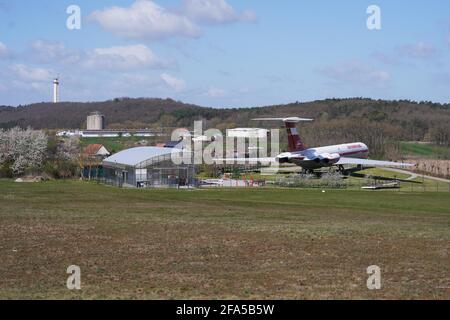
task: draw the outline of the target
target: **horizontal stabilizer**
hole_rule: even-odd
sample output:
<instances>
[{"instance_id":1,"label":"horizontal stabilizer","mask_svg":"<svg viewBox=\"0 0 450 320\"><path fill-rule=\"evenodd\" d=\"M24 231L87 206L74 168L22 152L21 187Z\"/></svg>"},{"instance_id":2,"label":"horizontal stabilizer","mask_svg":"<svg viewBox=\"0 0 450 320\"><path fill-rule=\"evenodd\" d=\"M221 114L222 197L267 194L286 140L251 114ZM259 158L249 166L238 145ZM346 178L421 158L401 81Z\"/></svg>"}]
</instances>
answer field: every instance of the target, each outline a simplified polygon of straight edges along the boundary
<instances>
[{"instance_id":1,"label":"horizontal stabilizer","mask_svg":"<svg viewBox=\"0 0 450 320\"><path fill-rule=\"evenodd\" d=\"M260 118L252 119L252 121L281 121L290 123L307 122L315 120L313 119L296 117L289 117L287 118Z\"/></svg>"}]
</instances>

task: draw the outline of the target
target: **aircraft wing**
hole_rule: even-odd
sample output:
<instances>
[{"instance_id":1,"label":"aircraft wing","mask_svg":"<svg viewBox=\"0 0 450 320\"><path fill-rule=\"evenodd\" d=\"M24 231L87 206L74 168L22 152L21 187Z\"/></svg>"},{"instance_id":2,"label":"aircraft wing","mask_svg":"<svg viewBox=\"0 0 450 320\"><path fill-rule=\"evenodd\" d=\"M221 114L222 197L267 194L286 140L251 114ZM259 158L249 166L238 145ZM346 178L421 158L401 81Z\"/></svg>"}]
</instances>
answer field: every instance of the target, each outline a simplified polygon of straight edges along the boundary
<instances>
[{"instance_id":1,"label":"aircraft wing","mask_svg":"<svg viewBox=\"0 0 450 320\"><path fill-rule=\"evenodd\" d=\"M217 158L213 159L215 163L219 162L232 163L230 162L239 163L265 163L276 162L276 158L266 157L262 157L258 158Z\"/></svg>"},{"instance_id":2,"label":"aircraft wing","mask_svg":"<svg viewBox=\"0 0 450 320\"><path fill-rule=\"evenodd\" d=\"M379 167L409 167L414 166L414 164L386 161L373 160L356 158L351 158L341 157L339 161L335 164L338 165L352 164L361 165Z\"/></svg>"}]
</instances>

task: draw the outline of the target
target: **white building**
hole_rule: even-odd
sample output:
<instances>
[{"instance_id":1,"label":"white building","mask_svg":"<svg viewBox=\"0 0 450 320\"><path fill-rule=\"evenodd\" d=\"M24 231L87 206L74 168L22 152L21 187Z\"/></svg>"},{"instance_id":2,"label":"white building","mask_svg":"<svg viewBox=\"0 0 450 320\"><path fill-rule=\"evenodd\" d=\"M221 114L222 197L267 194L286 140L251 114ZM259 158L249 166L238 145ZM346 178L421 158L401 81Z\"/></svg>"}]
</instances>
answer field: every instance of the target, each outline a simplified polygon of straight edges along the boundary
<instances>
[{"instance_id":1,"label":"white building","mask_svg":"<svg viewBox=\"0 0 450 320\"><path fill-rule=\"evenodd\" d=\"M267 129L253 128L234 128L236 129L231 129L227 130L227 137L244 138L263 138L267 137L269 131Z\"/></svg>"},{"instance_id":2,"label":"white building","mask_svg":"<svg viewBox=\"0 0 450 320\"><path fill-rule=\"evenodd\" d=\"M104 130L105 128L105 116L96 110L95 112L90 113L87 118L87 131Z\"/></svg>"}]
</instances>

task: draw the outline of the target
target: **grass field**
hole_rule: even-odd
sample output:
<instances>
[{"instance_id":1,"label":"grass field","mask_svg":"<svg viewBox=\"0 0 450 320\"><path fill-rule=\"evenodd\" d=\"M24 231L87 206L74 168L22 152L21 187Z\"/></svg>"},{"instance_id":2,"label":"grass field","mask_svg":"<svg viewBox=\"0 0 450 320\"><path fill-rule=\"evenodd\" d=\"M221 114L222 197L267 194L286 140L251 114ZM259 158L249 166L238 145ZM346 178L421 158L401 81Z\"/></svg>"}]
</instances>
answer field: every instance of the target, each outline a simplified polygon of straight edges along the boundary
<instances>
[{"instance_id":1,"label":"grass field","mask_svg":"<svg viewBox=\"0 0 450 320\"><path fill-rule=\"evenodd\" d=\"M450 148L442 146L413 142L401 142L402 153L406 156L421 157L437 159L450 159Z\"/></svg>"},{"instance_id":2,"label":"grass field","mask_svg":"<svg viewBox=\"0 0 450 320\"><path fill-rule=\"evenodd\" d=\"M405 174L405 173L394 172L381 168L370 168L358 171L357 171L344 178L346 189L353 190L360 190L362 186L365 186L376 181L379 183L387 183L393 180L400 180L400 188L395 190L402 191L423 192L427 191L438 192L447 192L450 196L450 183L446 182L433 180L422 176L418 173L416 178L408 180L414 173ZM260 179L268 181L274 181L278 178L284 176L281 174L265 175L251 173L242 176L247 180L256 180ZM391 189L383 191L391 192L396 191ZM284 177L292 175L291 172ZM315 180L311 181L313 185ZM369 179L366 177L372 177Z\"/></svg>"},{"instance_id":3,"label":"grass field","mask_svg":"<svg viewBox=\"0 0 450 320\"><path fill-rule=\"evenodd\" d=\"M388 171L381 168L373 168L360 171L358 171L356 175L360 177L363 175L369 175L373 177L379 178L386 179L400 180L400 191L411 191L422 192L426 191L441 192L447 192L450 197L450 183L446 182L433 180L423 177L419 174L417 178L410 180L406 180L411 176L401 173ZM349 185L353 185L359 188L361 184L364 184L364 179L355 177L349 177ZM392 192L394 190L388 190L388 192Z\"/></svg>"},{"instance_id":4,"label":"grass field","mask_svg":"<svg viewBox=\"0 0 450 320\"><path fill-rule=\"evenodd\" d=\"M90 183L70 181L35 184L18 184L3 179L0 184L0 298L77 299L129 298L160 299L236 298L333 299L393 299L450 299L450 193L337 191L274 189L160 190L126 190ZM74 264L80 266L82 274L82 290L74 292L66 289L67 267ZM379 265L382 271L382 290L368 291L366 268L371 265Z\"/></svg>"}]
</instances>

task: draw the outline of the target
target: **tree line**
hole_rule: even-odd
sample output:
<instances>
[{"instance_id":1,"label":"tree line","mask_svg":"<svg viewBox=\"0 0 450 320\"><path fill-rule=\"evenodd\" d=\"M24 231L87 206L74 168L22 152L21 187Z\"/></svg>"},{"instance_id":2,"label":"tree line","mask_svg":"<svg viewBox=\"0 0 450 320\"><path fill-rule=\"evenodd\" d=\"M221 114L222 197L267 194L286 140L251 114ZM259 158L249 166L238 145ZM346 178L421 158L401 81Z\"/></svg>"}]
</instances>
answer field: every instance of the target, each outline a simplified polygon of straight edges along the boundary
<instances>
[{"instance_id":1,"label":"tree line","mask_svg":"<svg viewBox=\"0 0 450 320\"><path fill-rule=\"evenodd\" d=\"M195 120L204 120L204 128L216 128L222 130L238 127L256 127L281 128L280 124L272 123L257 123L250 120L257 117L278 117L299 116L315 118L315 122L310 124L301 124L299 129L307 145L316 146L359 140L368 144L372 152L372 156L381 157L397 158L400 152L399 141L426 141L445 146L450 146L450 104L433 103L428 101L418 102L406 100L388 101L362 98L340 99L331 99L308 102L295 102L290 104L248 108L237 108L217 109L198 106L168 99L139 99L121 98L103 102L85 103L61 103L57 104L43 103L16 107L0 107L0 127L7 128L18 126L25 128L30 126L36 129L73 129L85 127L86 117L91 111L100 111L106 116L108 128L122 129L151 128L164 128L168 131L180 127L191 128Z\"/></svg>"}]
</instances>

